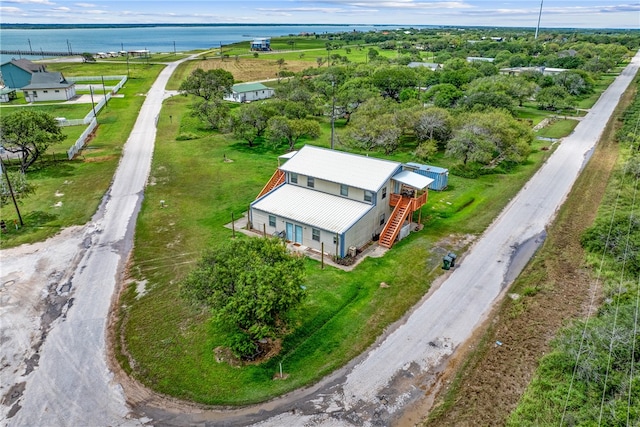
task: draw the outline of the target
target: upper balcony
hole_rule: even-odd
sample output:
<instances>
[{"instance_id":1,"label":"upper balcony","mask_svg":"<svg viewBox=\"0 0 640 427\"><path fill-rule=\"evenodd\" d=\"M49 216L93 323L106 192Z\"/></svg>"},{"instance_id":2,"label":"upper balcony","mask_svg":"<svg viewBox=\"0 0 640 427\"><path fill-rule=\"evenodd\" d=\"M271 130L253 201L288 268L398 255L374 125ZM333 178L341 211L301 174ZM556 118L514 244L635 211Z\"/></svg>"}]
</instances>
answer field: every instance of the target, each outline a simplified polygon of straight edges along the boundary
<instances>
[{"instance_id":1,"label":"upper balcony","mask_svg":"<svg viewBox=\"0 0 640 427\"><path fill-rule=\"evenodd\" d=\"M389 201L389 206L395 207L399 202L403 198L410 198L409 210L414 211L414 212L426 204L428 197L428 192L425 190L421 195L417 196L415 195L416 191L402 191L401 193L397 193L391 194Z\"/></svg>"}]
</instances>

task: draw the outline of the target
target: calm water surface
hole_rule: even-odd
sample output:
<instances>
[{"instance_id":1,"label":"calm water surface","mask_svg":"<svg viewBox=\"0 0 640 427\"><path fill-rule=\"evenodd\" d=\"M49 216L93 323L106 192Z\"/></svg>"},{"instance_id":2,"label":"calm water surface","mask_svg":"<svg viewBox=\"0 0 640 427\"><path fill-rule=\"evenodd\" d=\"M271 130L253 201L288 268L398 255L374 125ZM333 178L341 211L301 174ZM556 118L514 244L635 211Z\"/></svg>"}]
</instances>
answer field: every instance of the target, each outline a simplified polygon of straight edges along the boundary
<instances>
[{"instance_id":1,"label":"calm water surface","mask_svg":"<svg viewBox=\"0 0 640 427\"><path fill-rule=\"evenodd\" d=\"M153 53L160 52L187 51L197 49L206 49L226 44L249 40L255 37L273 37L299 34L304 32L317 34L341 32L354 30L365 32L376 30L397 28L397 26L374 26L298 25L214 25L210 26L168 26L146 27L83 28L2 29L0 35L0 48L4 50L20 50L25 52L54 51L92 52L90 53L146 49ZM42 59L38 54L34 56L22 55L23 58L34 59ZM11 57L1 56L1 63L11 59Z\"/></svg>"}]
</instances>

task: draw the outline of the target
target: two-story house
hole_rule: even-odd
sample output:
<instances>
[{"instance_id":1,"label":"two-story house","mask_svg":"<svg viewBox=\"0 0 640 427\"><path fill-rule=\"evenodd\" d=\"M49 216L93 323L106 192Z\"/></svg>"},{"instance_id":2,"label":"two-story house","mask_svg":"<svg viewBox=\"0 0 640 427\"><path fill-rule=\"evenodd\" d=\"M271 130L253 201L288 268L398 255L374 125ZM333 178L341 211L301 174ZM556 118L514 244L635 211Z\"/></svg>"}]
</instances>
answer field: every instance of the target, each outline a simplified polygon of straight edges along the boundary
<instances>
[{"instance_id":1,"label":"two-story house","mask_svg":"<svg viewBox=\"0 0 640 427\"><path fill-rule=\"evenodd\" d=\"M30 84L32 77L35 73L41 73L46 71L46 66L43 64L37 63L24 59L14 59L1 65L0 66L0 71L5 87L13 89L19 89Z\"/></svg>"},{"instance_id":2,"label":"two-story house","mask_svg":"<svg viewBox=\"0 0 640 427\"><path fill-rule=\"evenodd\" d=\"M249 221L252 229L270 235L280 235L292 243L335 255L341 258L364 246L376 238L381 246L391 247L399 236L408 234L412 214L427 202L427 186L434 180L405 169L402 163L306 145L298 151L280 157L286 162L279 167L257 198L250 206Z\"/></svg>"}]
</instances>

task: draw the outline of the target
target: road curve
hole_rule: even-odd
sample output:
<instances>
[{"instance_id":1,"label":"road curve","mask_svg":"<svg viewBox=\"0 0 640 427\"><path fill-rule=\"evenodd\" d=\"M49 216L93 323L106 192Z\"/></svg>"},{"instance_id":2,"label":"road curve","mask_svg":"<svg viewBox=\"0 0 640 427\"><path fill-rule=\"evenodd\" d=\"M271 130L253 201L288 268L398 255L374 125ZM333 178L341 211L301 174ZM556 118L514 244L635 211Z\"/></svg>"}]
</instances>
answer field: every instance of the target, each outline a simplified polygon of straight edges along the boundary
<instances>
[{"instance_id":1,"label":"road curve","mask_svg":"<svg viewBox=\"0 0 640 427\"><path fill-rule=\"evenodd\" d=\"M423 397L453 353L486 318L507 287L517 276L545 236L545 228L553 219L590 156L618 102L640 67L640 51L631 62L602 95L569 137L565 138L543 166L509 203L441 285L410 314L394 331L359 358L311 388L297 391L265 404L233 411L169 410L153 405L144 405L137 408L163 425L182 426L197 424L208 425L242 425L279 426L283 425L312 426L390 425L399 418L408 405Z\"/></svg>"},{"instance_id":2,"label":"road curve","mask_svg":"<svg viewBox=\"0 0 640 427\"><path fill-rule=\"evenodd\" d=\"M295 425L347 426L352 425L391 424L407 405L425 395L422 389L432 385L434 374L485 318L510 281L519 271L533 241L538 240L566 197L599 138L620 97L640 66L640 52L601 97L571 136L565 139L545 164L509 204L471 249L445 282L390 334L367 353L313 387L264 404L232 411L185 410L176 405L171 409L141 404L132 415L121 386L115 382L104 357L107 318L117 281L121 279L123 262L130 250L135 222L150 168L156 130L155 123L165 95L165 84L178 63L171 64L163 71L148 93L125 149L112 186L100 210L77 240L83 251L73 262L75 268L67 281L55 291L70 296L66 308L44 336L34 368L20 378L24 384L15 390L18 397L6 422L9 426L56 425L116 426L161 425L245 425L255 423L266 426Z\"/></svg>"},{"instance_id":3,"label":"road curve","mask_svg":"<svg viewBox=\"0 0 640 427\"><path fill-rule=\"evenodd\" d=\"M106 196L100 209L79 239L80 256L74 260L75 269L66 284L55 289L57 293L70 295L65 312L53 323L43 339L35 369L22 378L24 390L12 416L6 421L9 426L111 426L140 425L146 420L130 419L122 388L112 381L113 375L107 367L105 345L107 320L116 285L122 275L123 264L131 248L136 219L149 173L156 134L156 120L160 112L167 82L175 69L185 59L170 64L162 71L147 94L134 127L127 141L111 187Z\"/></svg>"}]
</instances>

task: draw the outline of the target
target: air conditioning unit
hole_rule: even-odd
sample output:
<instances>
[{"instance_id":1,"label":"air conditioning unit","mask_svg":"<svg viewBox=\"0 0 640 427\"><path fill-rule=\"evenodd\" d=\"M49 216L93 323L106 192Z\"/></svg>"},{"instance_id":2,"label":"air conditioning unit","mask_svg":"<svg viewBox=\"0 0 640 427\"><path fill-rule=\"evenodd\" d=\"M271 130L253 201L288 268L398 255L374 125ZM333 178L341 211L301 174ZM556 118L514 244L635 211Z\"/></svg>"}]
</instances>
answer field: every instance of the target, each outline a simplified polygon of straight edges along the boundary
<instances>
[{"instance_id":1,"label":"air conditioning unit","mask_svg":"<svg viewBox=\"0 0 640 427\"><path fill-rule=\"evenodd\" d=\"M348 249L348 255L355 258L357 253L357 248L354 246L350 246Z\"/></svg>"}]
</instances>

